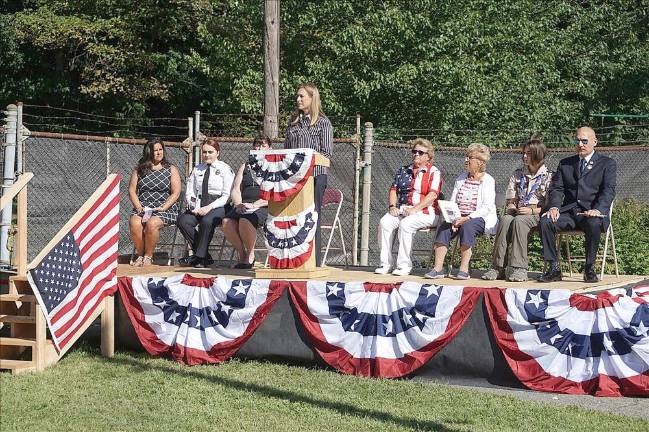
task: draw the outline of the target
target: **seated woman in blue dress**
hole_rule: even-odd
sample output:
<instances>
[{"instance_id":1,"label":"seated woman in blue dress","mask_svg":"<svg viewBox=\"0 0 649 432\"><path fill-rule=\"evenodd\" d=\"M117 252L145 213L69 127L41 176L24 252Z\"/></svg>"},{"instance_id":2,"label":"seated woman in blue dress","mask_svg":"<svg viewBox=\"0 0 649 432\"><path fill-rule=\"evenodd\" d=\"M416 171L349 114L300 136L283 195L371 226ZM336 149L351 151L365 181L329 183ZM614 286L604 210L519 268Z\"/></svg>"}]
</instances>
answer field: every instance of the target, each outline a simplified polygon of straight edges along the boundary
<instances>
[{"instance_id":1,"label":"seated woman in blue dress","mask_svg":"<svg viewBox=\"0 0 649 432\"><path fill-rule=\"evenodd\" d=\"M255 259L254 252L258 227L264 224L267 217L267 201L259 198L260 187L255 181L253 173L249 164L245 163L240 166L233 183L230 197L233 208L227 213L223 222L223 231L226 238L233 246L238 255L238 262L233 268L240 269L249 269L253 267ZM259 136L254 139L253 150L269 150L272 142L268 137Z\"/></svg>"},{"instance_id":2,"label":"seated woman in blue dress","mask_svg":"<svg viewBox=\"0 0 649 432\"><path fill-rule=\"evenodd\" d=\"M177 201L181 192L181 182L178 169L166 160L164 143L159 139L152 139L147 142L143 149L143 155L136 168L132 173L129 184L129 197L133 205L133 209L129 219L130 235L137 255L130 265L137 266L146 266L152 263L153 252L159 239L159 230L164 226L175 223L179 211Z\"/></svg>"}]
</instances>

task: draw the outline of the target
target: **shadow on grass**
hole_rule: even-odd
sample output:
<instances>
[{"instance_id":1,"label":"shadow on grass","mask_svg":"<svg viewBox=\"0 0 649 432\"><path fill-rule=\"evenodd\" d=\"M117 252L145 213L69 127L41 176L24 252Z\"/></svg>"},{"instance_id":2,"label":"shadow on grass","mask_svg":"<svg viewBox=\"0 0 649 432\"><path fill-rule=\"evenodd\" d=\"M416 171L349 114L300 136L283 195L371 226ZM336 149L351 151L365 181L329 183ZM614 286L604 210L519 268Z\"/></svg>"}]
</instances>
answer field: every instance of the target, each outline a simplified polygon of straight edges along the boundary
<instances>
[{"instance_id":1,"label":"shadow on grass","mask_svg":"<svg viewBox=\"0 0 649 432\"><path fill-rule=\"evenodd\" d=\"M327 409L343 415L355 416L361 418L369 418L386 423L391 423L395 425L416 430L455 431L460 429L452 429L438 422L419 420L411 418L400 417L383 411L364 409L349 404L319 399L264 385L250 383L234 379L207 375L191 369L179 370L169 367L158 365L143 364L135 360L114 357L102 359L107 362L128 366L141 371L157 370L166 373L177 374L203 380L235 389L252 392L264 397L277 399L294 403L304 403L314 407ZM466 422L456 422L458 424L466 424Z\"/></svg>"}]
</instances>

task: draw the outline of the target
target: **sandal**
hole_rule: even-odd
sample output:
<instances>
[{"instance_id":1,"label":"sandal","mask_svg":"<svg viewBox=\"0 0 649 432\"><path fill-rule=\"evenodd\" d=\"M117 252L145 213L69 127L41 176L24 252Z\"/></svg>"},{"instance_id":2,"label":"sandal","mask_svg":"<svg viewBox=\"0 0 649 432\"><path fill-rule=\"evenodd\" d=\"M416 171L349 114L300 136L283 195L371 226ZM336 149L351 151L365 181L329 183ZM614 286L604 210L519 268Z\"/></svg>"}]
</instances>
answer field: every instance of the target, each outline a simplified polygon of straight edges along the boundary
<instances>
[{"instance_id":1,"label":"sandal","mask_svg":"<svg viewBox=\"0 0 649 432\"><path fill-rule=\"evenodd\" d=\"M140 265L142 267L152 265L152 256L144 256Z\"/></svg>"},{"instance_id":2,"label":"sandal","mask_svg":"<svg viewBox=\"0 0 649 432\"><path fill-rule=\"evenodd\" d=\"M144 257L142 256L137 256L137 258L136 259L131 261L130 264L132 266L137 267L141 267Z\"/></svg>"}]
</instances>

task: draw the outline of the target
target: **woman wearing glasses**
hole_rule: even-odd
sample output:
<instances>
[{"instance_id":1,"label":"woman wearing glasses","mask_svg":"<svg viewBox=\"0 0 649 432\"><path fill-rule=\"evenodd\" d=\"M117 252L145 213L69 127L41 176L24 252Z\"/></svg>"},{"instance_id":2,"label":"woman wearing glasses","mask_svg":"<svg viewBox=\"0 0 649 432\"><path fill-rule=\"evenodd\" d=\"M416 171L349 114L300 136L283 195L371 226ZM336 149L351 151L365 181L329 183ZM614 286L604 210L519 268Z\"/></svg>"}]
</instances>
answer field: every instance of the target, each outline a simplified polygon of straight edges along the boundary
<instances>
[{"instance_id":1,"label":"woman wearing glasses","mask_svg":"<svg viewBox=\"0 0 649 432\"><path fill-rule=\"evenodd\" d=\"M469 279L469 264L473 248L479 235L496 233L497 217L495 202L495 181L493 177L486 173L487 164L490 159L490 152L488 147L479 143L473 143L467 149L464 164L466 171L457 176L451 198L458 206L461 216L450 223L444 222L438 231L434 244L435 252L434 268L424 276L432 279L443 278L442 266L451 240L459 235L461 258L459 270L455 278L462 280Z\"/></svg>"},{"instance_id":2,"label":"woman wearing glasses","mask_svg":"<svg viewBox=\"0 0 649 432\"><path fill-rule=\"evenodd\" d=\"M398 228L399 247L396 264L396 268L392 271L392 275L403 276L408 275L412 269L412 262L410 257L413 235L418 230L436 225L438 218L437 200L442 188L441 172L433 165L434 148L430 141L420 138L412 140L411 156L413 162L398 169L388 196L388 211L381 219L378 231L380 250L380 266L374 272L378 274L387 274L393 269L394 265L392 253L392 244L395 232Z\"/></svg>"},{"instance_id":3,"label":"woman wearing glasses","mask_svg":"<svg viewBox=\"0 0 649 432\"><path fill-rule=\"evenodd\" d=\"M322 111L319 92L316 86L312 84L303 84L298 88L296 98L297 106L290 118L284 145L285 149L308 148L313 149L329 159L332 157L333 143L333 129L330 121ZM327 167L316 165L313 170L314 186L314 199L315 211L320 213L322 200L327 184ZM318 218L315 239L316 266L321 266L321 241L320 218Z\"/></svg>"}]
</instances>

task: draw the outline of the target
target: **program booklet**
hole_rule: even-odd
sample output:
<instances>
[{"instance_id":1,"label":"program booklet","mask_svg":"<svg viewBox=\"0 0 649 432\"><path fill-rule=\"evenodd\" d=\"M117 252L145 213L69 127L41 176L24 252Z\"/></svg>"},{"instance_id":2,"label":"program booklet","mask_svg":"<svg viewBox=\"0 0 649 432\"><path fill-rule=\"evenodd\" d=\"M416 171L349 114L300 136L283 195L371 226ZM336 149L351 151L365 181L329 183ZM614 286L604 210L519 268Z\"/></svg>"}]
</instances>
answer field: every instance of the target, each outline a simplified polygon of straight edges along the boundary
<instances>
[{"instance_id":1,"label":"program booklet","mask_svg":"<svg viewBox=\"0 0 649 432\"><path fill-rule=\"evenodd\" d=\"M457 205L454 201L438 200L438 205L440 209L442 215L445 221L452 224L455 220L461 217L460 211Z\"/></svg>"}]
</instances>

